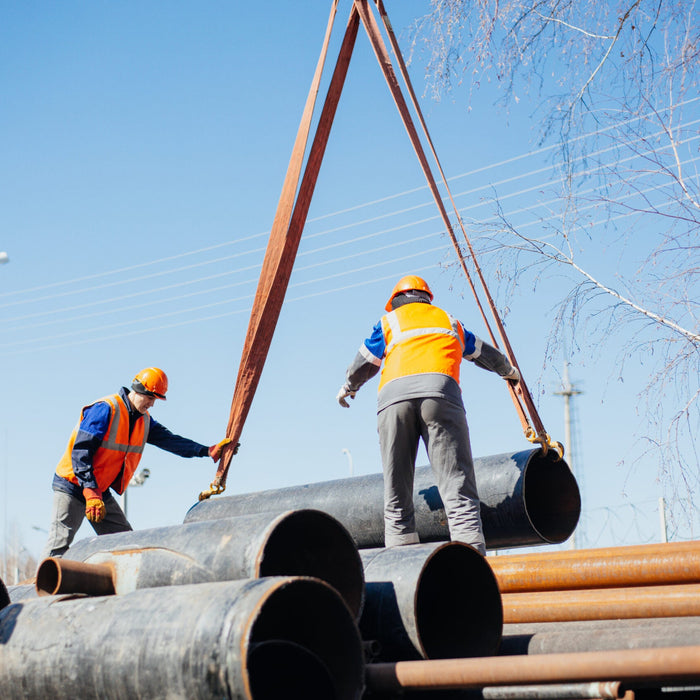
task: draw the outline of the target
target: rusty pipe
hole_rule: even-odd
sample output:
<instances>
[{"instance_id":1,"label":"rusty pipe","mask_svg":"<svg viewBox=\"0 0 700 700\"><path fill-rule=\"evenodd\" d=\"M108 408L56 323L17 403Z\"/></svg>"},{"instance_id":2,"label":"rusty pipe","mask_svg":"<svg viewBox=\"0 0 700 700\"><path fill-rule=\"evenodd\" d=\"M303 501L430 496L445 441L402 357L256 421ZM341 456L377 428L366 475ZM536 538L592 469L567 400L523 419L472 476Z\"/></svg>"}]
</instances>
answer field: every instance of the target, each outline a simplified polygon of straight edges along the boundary
<instances>
[{"instance_id":1,"label":"rusty pipe","mask_svg":"<svg viewBox=\"0 0 700 700\"><path fill-rule=\"evenodd\" d=\"M546 455L539 448L511 454L504 454L474 459L475 477L481 503L481 515L487 548L492 549L564 542L574 531L580 514L581 502L576 480L566 462L550 452ZM317 508L337 518L349 531L360 549L384 546L383 495L383 477L380 473L349 478L204 500L192 506L186 515L185 522L209 520L265 511L280 511L293 508ZM450 540L444 508L430 466L415 469L414 496L416 527L421 543Z\"/></svg>"},{"instance_id":2,"label":"rusty pipe","mask_svg":"<svg viewBox=\"0 0 700 700\"><path fill-rule=\"evenodd\" d=\"M489 557L488 560L496 576L502 593L589 588L624 587L692 583L700 583L700 541L630 546Z\"/></svg>"},{"instance_id":3,"label":"rusty pipe","mask_svg":"<svg viewBox=\"0 0 700 700\"><path fill-rule=\"evenodd\" d=\"M696 616L700 614L700 584L683 584L678 585L633 587L625 588L566 590L560 591L543 591L502 594L504 624L538 622L560 622L565 621Z\"/></svg>"},{"instance_id":4,"label":"rusty pipe","mask_svg":"<svg viewBox=\"0 0 700 700\"><path fill-rule=\"evenodd\" d=\"M116 594L121 594L142 588L286 575L315 577L327 582L339 592L358 618L364 602L364 581L360 557L352 537L340 523L327 513L308 508L278 513L260 513L225 519L90 537L73 544L62 558L94 564L108 564L113 567Z\"/></svg>"},{"instance_id":5,"label":"rusty pipe","mask_svg":"<svg viewBox=\"0 0 700 700\"><path fill-rule=\"evenodd\" d=\"M584 700L588 699L613 700L618 700L625 697L625 689L619 681L597 681L598 682L522 686L485 687L480 694L480 700Z\"/></svg>"},{"instance_id":6,"label":"rusty pipe","mask_svg":"<svg viewBox=\"0 0 700 700\"><path fill-rule=\"evenodd\" d=\"M366 586L366 600L359 626L364 640L378 640L380 649L377 659L384 660L486 656L496 653L501 637L503 622L501 598L495 578L485 558L471 546L459 542L410 545L385 549L361 550Z\"/></svg>"},{"instance_id":7,"label":"rusty pipe","mask_svg":"<svg viewBox=\"0 0 700 700\"><path fill-rule=\"evenodd\" d=\"M621 650L613 654L605 652L563 653L544 656L520 656L467 659L409 661L391 663L369 664L366 669L366 681L368 689L374 692L390 692L435 689L467 689L484 687L557 683L591 682L611 677L621 682L675 684L697 680L700 676L700 646L654 649Z\"/></svg>"},{"instance_id":8,"label":"rusty pipe","mask_svg":"<svg viewBox=\"0 0 700 700\"><path fill-rule=\"evenodd\" d=\"M80 592L89 595L111 595L115 593L114 574L114 568L108 564L89 564L52 557L43 560L37 571L35 586L38 596Z\"/></svg>"},{"instance_id":9,"label":"rusty pipe","mask_svg":"<svg viewBox=\"0 0 700 700\"><path fill-rule=\"evenodd\" d=\"M307 577L268 577L264 578L136 590L130 594L96 597L39 597L0 610L0 696L5 700L49 697L53 700L137 698L174 698L266 700L270 698L299 697L316 699L357 700L362 696L364 660L357 624L344 601L329 584Z\"/></svg>"},{"instance_id":10,"label":"rusty pipe","mask_svg":"<svg viewBox=\"0 0 700 700\"><path fill-rule=\"evenodd\" d=\"M642 648L649 648L700 645L700 617L671 617L667 618L649 618L510 624L504 626L502 640L498 651L499 655L548 654L560 652L576 652Z\"/></svg>"}]
</instances>

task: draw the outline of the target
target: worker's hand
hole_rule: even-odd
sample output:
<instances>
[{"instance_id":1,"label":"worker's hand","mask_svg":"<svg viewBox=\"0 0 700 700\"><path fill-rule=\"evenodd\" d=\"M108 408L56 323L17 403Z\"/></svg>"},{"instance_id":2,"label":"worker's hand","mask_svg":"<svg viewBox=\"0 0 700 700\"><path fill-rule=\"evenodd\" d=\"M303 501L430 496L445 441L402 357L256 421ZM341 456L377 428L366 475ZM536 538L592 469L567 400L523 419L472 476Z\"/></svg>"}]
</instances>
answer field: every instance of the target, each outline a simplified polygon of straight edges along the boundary
<instances>
[{"instance_id":1,"label":"worker's hand","mask_svg":"<svg viewBox=\"0 0 700 700\"><path fill-rule=\"evenodd\" d=\"M98 490L89 488L84 488L83 493L86 503L86 508L85 513L88 520L95 523L99 523L105 518L106 512L106 508L102 499L102 492Z\"/></svg>"},{"instance_id":2,"label":"worker's hand","mask_svg":"<svg viewBox=\"0 0 700 700\"><path fill-rule=\"evenodd\" d=\"M346 399L348 397L354 399L356 395L357 391L351 391L345 383L341 388L336 397L337 400L342 407L349 408L350 406Z\"/></svg>"},{"instance_id":3,"label":"worker's hand","mask_svg":"<svg viewBox=\"0 0 700 700\"><path fill-rule=\"evenodd\" d=\"M219 461L223 447L231 443L231 438L225 438L218 443L208 448L209 455L215 463ZM238 451L240 444L241 443L237 443L233 450L234 456Z\"/></svg>"},{"instance_id":4,"label":"worker's hand","mask_svg":"<svg viewBox=\"0 0 700 700\"><path fill-rule=\"evenodd\" d=\"M503 378L511 383L511 384L516 385L521 380L521 376L519 371L514 365L508 374L503 376Z\"/></svg>"}]
</instances>

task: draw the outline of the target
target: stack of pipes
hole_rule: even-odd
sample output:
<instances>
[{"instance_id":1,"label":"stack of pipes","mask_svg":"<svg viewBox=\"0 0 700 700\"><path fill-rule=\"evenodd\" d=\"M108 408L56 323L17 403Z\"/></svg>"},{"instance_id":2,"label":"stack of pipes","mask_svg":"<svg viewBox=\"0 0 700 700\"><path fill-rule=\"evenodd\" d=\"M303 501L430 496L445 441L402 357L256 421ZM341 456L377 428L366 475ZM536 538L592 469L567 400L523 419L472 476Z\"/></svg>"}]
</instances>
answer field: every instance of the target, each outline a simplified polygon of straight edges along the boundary
<instances>
[{"instance_id":1,"label":"stack of pipes","mask_svg":"<svg viewBox=\"0 0 700 700\"><path fill-rule=\"evenodd\" d=\"M63 558L42 561L34 586L0 587L0 696L4 698L84 697L304 699L431 697L488 698L630 698L635 683L675 685L700 679L700 645L700 633L693 601L698 551L691 546L662 545L660 551L599 550L485 558L465 543L450 542L445 512L429 467L417 468L414 495L417 530L422 544L387 549L383 547L383 482L380 474L201 501L189 510L182 525L89 538L74 544ZM534 450L474 460L487 549L561 543L572 535L580 513L580 495L574 478L564 460ZM645 618L618 620L611 629L563 630L560 625L600 625L600 609L605 616ZM677 617L661 619L661 614L687 617L682 632ZM560 642L565 636L575 638L575 649ZM652 573L660 569L667 573L661 580Z\"/></svg>"},{"instance_id":2,"label":"stack of pipes","mask_svg":"<svg viewBox=\"0 0 700 700\"><path fill-rule=\"evenodd\" d=\"M4 698L56 699L89 698L265 698L288 697L357 700L364 689L364 650L356 621L364 601L364 580L358 550L345 528L327 513L306 509L278 514L267 513L224 520L94 537L75 543L62 558L47 558L39 565L33 595L26 585L9 589L9 602L0 609L0 696Z\"/></svg>"},{"instance_id":3,"label":"stack of pipes","mask_svg":"<svg viewBox=\"0 0 700 700\"><path fill-rule=\"evenodd\" d=\"M700 541L681 542L491 557L489 561L497 579L503 600L505 629L500 654L547 653L558 651L582 651L700 644Z\"/></svg>"}]
</instances>

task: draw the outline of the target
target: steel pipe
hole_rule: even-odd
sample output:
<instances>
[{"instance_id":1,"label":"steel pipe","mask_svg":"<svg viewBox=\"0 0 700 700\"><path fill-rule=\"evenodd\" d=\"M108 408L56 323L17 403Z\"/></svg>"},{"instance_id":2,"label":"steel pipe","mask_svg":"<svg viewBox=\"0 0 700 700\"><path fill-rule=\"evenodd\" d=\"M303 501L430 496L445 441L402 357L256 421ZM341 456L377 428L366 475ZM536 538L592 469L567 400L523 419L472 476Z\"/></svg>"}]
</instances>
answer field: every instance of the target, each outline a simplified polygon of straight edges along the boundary
<instances>
[{"instance_id":1,"label":"steel pipe","mask_svg":"<svg viewBox=\"0 0 700 700\"><path fill-rule=\"evenodd\" d=\"M9 597L11 603L16 603L27 599L36 598L37 594L35 584L31 583L32 584L19 584L8 587L7 590Z\"/></svg>"},{"instance_id":2,"label":"steel pipe","mask_svg":"<svg viewBox=\"0 0 700 700\"><path fill-rule=\"evenodd\" d=\"M377 692L390 692L432 689L466 689L490 686L530 685L535 684L592 682L607 678L613 678L623 683L653 682L655 686L690 682L700 680L700 646L656 649L621 650L613 654L606 652L565 653L542 656L521 656L466 659L408 661L367 665L366 680L368 689Z\"/></svg>"},{"instance_id":3,"label":"steel pipe","mask_svg":"<svg viewBox=\"0 0 700 700\"><path fill-rule=\"evenodd\" d=\"M676 585L602 589L588 589L502 594L504 623L557 622L579 620L592 620L696 616L700 615L700 584Z\"/></svg>"},{"instance_id":4,"label":"steel pipe","mask_svg":"<svg viewBox=\"0 0 700 700\"><path fill-rule=\"evenodd\" d=\"M0 696L5 700L49 697L53 700L144 698L184 698L200 700L227 698L254 700L289 697L356 700L362 696L364 661L357 625L345 602L331 586L315 578L268 577L260 579L143 589L125 595L94 597L42 597L20 604L12 604L0 611Z\"/></svg>"},{"instance_id":5,"label":"steel pipe","mask_svg":"<svg viewBox=\"0 0 700 700\"><path fill-rule=\"evenodd\" d=\"M507 686L492 686L477 690L466 690L459 693L460 700L586 700L590 699L611 700L618 700L625 697L625 689L619 681L599 681L598 682L537 685ZM406 697L425 697L425 691L417 693L408 693Z\"/></svg>"},{"instance_id":6,"label":"steel pipe","mask_svg":"<svg viewBox=\"0 0 700 700\"><path fill-rule=\"evenodd\" d=\"M95 564L109 564L114 572L115 593L121 594L141 588L286 575L315 577L325 581L337 589L357 618L360 614L364 598L364 581L361 561L352 537L338 521L326 513L310 509L301 509L278 514L260 513L208 522L194 522L181 525L91 537L73 544L62 559ZM88 592L76 584L74 592ZM57 567L66 566L57 559Z\"/></svg>"},{"instance_id":7,"label":"steel pipe","mask_svg":"<svg viewBox=\"0 0 700 700\"><path fill-rule=\"evenodd\" d=\"M505 625L498 655L548 654L562 652L575 652L646 648L700 645L700 617L674 617L670 618L654 618L534 623Z\"/></svg>"},{"instance_id":8,"label":"steel pipe","mask_svg":"<svg viewBox=\"0 0 700 700\"><path fill-rule=\"evenodd\" d=\"M496 576L502 593L589 588L623 587L693 583L700 583L700 541L630 546L489 557L488 560Z\"/></svg>"},{"instance_id":9,"label":"steel pipe","mask_svg":"<svg viewBox=\"0 0 700 700\"><path fill-rule=\"evenodd\" d=\"M42 561L38 569L35 584L38 595L54 595L66 593L82 592L91 595L110 595L115 593L115 587L113 578L114 570L112 566L105 564L97 565L65 560L58 558L48 558Z\"/></svg>"},{"instance_id":10,"label":"steel pipe","mask_svg":"<svg viewBox=\"0 0 700 700\"><path fill-rule=\"evenodd\" d=\"M501 598L495 578L485 558L469 545L457 542L423 544L361 551L366 583L366 603L359 625L364 640L378 640L381 647L377 659L388 660L430 658L452 658L496 654L501 637L503 622Z\"/></svg>"},{"instance_id":11,"label":"steel pipe","mask_svg":"<svg viewBox=\"0 0 700 700\"><path fill-rule=\"evenodd\" d=\"M538 449L474 459L476 481L481 501L481 513L487 548L491 549L564 542L573 532L579 519L581 505L579 491L574 477L565 461L558 460L551 450L546 456ZM186 515L185 522L212 520L249 513L302 507L317 508L337 518L349 531L359 548L376 548L384 545L383 502L383 474L362 476L239 495L208 499L195 504ZM450 539L444 508L430 467L418 467L415 472L414 499L417 531L422 542L444 541Z\"/></svg>"}]
</instances>

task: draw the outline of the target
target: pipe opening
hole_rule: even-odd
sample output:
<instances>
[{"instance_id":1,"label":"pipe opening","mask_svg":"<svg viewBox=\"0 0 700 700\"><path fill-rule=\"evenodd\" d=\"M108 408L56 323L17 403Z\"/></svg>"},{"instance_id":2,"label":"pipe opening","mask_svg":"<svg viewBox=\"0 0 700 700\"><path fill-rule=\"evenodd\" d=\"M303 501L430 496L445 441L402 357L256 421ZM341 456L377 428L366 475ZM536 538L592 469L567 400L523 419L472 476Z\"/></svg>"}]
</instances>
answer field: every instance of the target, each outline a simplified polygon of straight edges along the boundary
<instances>
[{"instance_id":1,"label":"pipe opening","mask_svg":"<svg viewBox=\"0 0 700 700\"><path fill-rule=\"evenodd\" d=\"M501 598L496 579L486 559L470 546L454 542L437 549L426 562L418 582L415 599L417 630L425 657L431 659L488 656L495 654L500 643L503 626L503 612Z\"/></svg>"},{"instance_id":2,"label":"pipe opening","mask_svg":"<svg viewBox=\"0 0 700 700\"><path fill-rule=\"evenodd\" d=\"M54 595L61 593L82 593L90 595L111 595L115 593L112 568L101 564L88 564L55 557L50 557L42 561L37 571L36 582L36 591L39 596Z\"/></svg>"},{"instance_id":3,"label":"pipe opening","mask_svg":"<svg viewBox=\"0 0 700 700\"><path fill-rule=\"evenodd\" d=\"M36 588L38 595L42 596L47 595L53 595L59 591L61 579L60 570L57 559L48 558L41 562L37 572L36 581Z\"/></svg>"},{"instance_id":4,"label":"pipe opening","mask_svg":"<svg viewBox=\"0 0 700 700\"><path fill-rule=\"evenodd\" d=\"M303 698L307 700L334 700L338 697L333 684L333 680L327 667L316 654L297 644L287 641L274 640L255 645L248 657L248 667L251 680L251 695L256 700L277 700L281 698Z\"/></svg>"},{"instance_id":5,"label":"pipe opening","mask_svg":"<svg viewBox=\"0 0 700 700\"><path fill-rule=\"evenodd\" d=\"M563 542L571 536L579 520L581 509L581 500L578 485L567 463L563 459L558 459L550 453L545 456L539 451L532 456L526 467L523 478L523 497L528 517L534 528L544 541L555 544Z\"/></svg>"},{"instance_id":6,"label":"pipe opening","mask_svg":"<svg viewBox=\"0 0 700 700\"><path fill-rule=\"evenodd\" d=\"M355 617L359 617L364 602L364 578L362 562L353 539L343 525L330 515L321 511L306 509L287 513L270 534L265 544L256 576L310 576L329 583L341 595Z\"/></svg>"},{"instance_id":7,"label":"pipe opening","mask_svg":"<svg viewBox=\"0 0 700 700\"><path fill-rule=\"evenodd\" d=\"M335 700L356 700L363 686L364 662L361 642L355 622L346 604L335 590L321 580L297 578L277 588L265 602L252 626L249 638L250 657L246 663L251 688L261 693L288 688L288 684L303 684L303 692L295 695L286 690L269 695L252 693L254 700L285 697L325 697ZM278 659L284 672L270 669L275 667L263 662L271 658ZM327 686L330 677L332 685L332 693L321 696L307 693L318 693Z\"/></svg>"}]
</instances>

